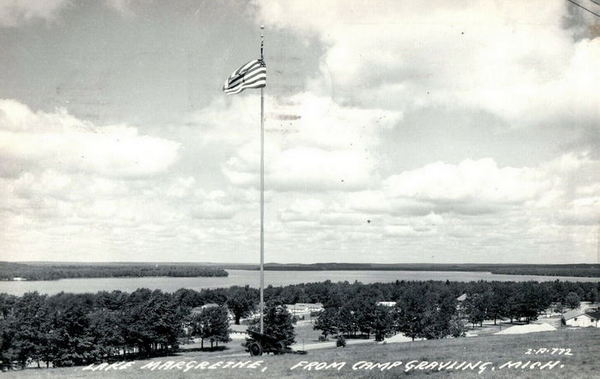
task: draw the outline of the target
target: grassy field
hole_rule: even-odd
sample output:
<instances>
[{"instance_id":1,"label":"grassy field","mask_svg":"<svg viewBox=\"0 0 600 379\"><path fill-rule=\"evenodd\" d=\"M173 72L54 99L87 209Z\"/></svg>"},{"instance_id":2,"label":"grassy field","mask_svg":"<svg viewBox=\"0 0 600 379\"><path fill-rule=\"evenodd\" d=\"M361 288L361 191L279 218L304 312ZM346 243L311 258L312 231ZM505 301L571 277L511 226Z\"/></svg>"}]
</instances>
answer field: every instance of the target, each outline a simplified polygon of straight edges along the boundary
<instances>
[{"instance_id":1,"label":"grassy field","mask_svg":"<svg viewBox=\"0 0 600 379\"><path fill-rule=\"evenodd\" d=\"M402 376L443 378L447 377L540 378L600 378L600 329L563 329L558 331L523 335L493 336L426 341L396 344L367 344L335 349L309 351L307 355L266 356L251 359L241 352L184 352L175 356L132 362L130 367L121 370L95 371L85 370L81 367L58 369L32 369L10 372L11 377L21 378L56 377L81 378L145 378L232 377L260 377L273 378L290 377L294 378L315 377L359 377L382 378ZM490 362L483 373L479 375L479 368L472 370L458 370L415 369L405 372L411 361L413 366L423 361L431 362L466 361L474 363L479 361ZM508 361L517 362L538 361L542 363L560 361L552 370L535 368L499 368ZM343 367L317 370L290 369L302 361L334 363L346 362ZM225 365L229 361L238 363L251 361L245 365L254 364L255 368L225 368L207 369L195 368L204 361L208 361L205 365ZM540 354L527 354L529 348L535 350L540 348L555 348L570 349L571 355L552 355L548 352ZM400 365L390 369L368 368L369 364L360 361L382 363L402 361ZM171 369L141 369L149 364L164 365L168 361L173 361ZM363 369L352 370L355 364L363 365ZM194 367L184 372L185 367Z\"/></svg>"}]
</instances>

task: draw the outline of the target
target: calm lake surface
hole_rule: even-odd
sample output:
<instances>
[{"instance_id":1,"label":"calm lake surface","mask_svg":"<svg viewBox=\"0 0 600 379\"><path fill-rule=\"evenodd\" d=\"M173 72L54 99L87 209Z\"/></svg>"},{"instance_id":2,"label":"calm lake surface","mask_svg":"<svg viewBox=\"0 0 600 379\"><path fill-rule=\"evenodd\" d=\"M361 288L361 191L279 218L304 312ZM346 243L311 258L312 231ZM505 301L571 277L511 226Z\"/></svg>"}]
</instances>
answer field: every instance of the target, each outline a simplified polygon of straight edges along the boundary
<instances>
[{"instance_id":1,"label":"calm lake surface","mask_svg":"<svg viewBox=\"0 0 600 379\"><path fill-rule=\"evenodd\" d=\"M53 294L61 292L82 293L90 292L119 290L127 292L131 292L139 288L160 289L167 292L173 292L181 288L187 288L195 290L243 285L259 287L259 271L239 270L226 270L230 273L228 277L211 278L207 277L187 278L157 277L127 278L99 278L65 279L54 281L0 281L0 293L7 293L17 295L32 291L36 291L46 294ZM598 282L600 278L521 275L497 275L486 272L426 271L265 271L265 285L277 286L329 280L333 282L343 281L368 283L381 282L392 282L398 280L427 280L474 281L482 280L493 281L553 281L558 279L562 281L593 282Z\"/></svg>"}]
</instances>

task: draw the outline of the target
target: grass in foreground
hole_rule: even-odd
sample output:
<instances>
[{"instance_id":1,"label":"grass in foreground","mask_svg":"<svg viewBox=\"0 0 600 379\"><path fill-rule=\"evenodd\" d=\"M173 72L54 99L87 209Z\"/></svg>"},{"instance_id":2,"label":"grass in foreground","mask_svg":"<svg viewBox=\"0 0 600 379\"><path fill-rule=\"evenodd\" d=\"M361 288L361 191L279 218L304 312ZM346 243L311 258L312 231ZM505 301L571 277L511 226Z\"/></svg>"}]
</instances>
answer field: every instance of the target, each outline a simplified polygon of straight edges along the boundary
<instances>
[{"instance_id":1,"label":"grass in foreground","mask_svg":"<svg viewBox=\"0 0 600 379\"><path fill-rule=\"evenodd\" d=\"M290 377L294 378L315 377L359 377L382 378L403 376L420 377L426 376L438 378L452 377L535 378L600 378L600 329L565 329L552 332L523 335L491 336L414 342L410 343L379 345L374 344L351 346L344 348L310 351L305 355L263 356L258 359L239 354L207 353L183 353L178 356L133 362L132 367L119 371L84 371L82 367L59 369L32 369L19 372L10 372L11 376L19 378L45 377L92 378L134 378L241 377L262 377L273 378ZM187 363L191 361L207 361L211 364L221 361L245 362L250 361L257 365L257 361L263 361L257 369L242 368L236 369L223 368L211 370L191 369L186 373L178 369L152 371L140 368L149 363L168 360ZM479 376L478 371L415 370L405 373L406 363L412 361L444 362L451 361L487 361L492 362L483 374ZM561 360L560 364L551 370L527 369L497 369L502 363L528 360L545 362ZM340 370L334 369L317 371L313 370L289 369L301 361L338 362L347 362ZM374 362L389 362L402 361L403 365L387 370L374 369L353 370L352 366L361 361ZM571 349L571 355L527 354L529 348L535 350L541 348L554 348ZM495 371L490 370L492 366L496 367Z\"/></svg>"}]
</instances>

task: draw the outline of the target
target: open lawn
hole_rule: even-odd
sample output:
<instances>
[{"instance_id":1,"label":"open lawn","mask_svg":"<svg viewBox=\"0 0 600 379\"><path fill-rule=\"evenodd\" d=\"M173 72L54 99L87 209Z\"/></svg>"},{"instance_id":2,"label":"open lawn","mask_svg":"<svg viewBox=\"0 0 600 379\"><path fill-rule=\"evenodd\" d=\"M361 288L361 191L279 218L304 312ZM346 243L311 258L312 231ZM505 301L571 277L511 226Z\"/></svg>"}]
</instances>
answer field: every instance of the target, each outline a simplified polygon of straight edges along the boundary
<instances>
[{"instance_id":1,"label":"open lawn","mask_svg":"<svg viewBox=\"0 0 600 379\"><path fill-rule=\"evenodd\" d=\"M307 344L310 343L318 342L321 334L320 330L313 330L314 323L310 320L305 321L301 320L302 321L298 321L294 327L296 335L295 339L298 344L305 343Z\"/></svg>"},{"instance_id":2,"label":"open lawn","mask_svg":"<svg viewBox=\"0 0 600 379\"><path fill-rule=\"evenodd\" d=\"M542 378L600 378L600 329L563 329L553 332L546 332L523 335L491 335L469 338L423 341L395 344L377 344L373 343L337 348L309 351L307 355L266 356L251 358L238 352L183 352L175 356L133 362L124 370L98 371L85 370L81 367L58 369L33 369L11 372L10 375L17 378L52 377L87 378L156 378L173 377L177 378L198 377L262 377L273 378L290 377L294 378L311 377L360 377L383 378L409 375L415 377L427 376L441 378L445 377ZM462 370L432 369L432 362L447 363L452 361L478 363L478 368ZM326 362L331 368L322 370L293 368L302 362ZM535 369L501 366L509 362L530 362L527 366L533 365ZM540 370L538 361L542 363L561 361L551 369ZM240 365L245 363L245 368L222 368L229 360ZM430 369L413 369L407 372L407 367L415 366L424 361L428 362L421 365ZM480 376L479 369L483 364L485 370ZM552 354L552 348L569 349L556 351ZM383 364L373 369L373 363ZM539 353L540 348L550 349ZM155 366L154 370L149 369L149 364ZM208 369L209 365L215 365L214 369ZM330 366L337 362L336 368ZM358 365L363 368L354 370ZM390 368L396 362L397 367ZM190 367L185 373L185 367Z\"/></svg>"}]
</instances>

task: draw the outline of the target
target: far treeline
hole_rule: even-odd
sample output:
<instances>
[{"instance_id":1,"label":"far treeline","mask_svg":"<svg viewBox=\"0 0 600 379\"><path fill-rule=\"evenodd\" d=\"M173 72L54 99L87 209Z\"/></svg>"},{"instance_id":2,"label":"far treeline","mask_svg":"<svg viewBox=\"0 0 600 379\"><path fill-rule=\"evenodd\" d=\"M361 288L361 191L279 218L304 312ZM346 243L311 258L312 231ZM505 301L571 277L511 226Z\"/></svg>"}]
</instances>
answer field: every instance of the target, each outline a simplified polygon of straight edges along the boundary
<instances>
[{"instance_id":1,"label":"far treeline","mask_svg":"<svg viewBox=\"0 0 600 379\"><path fill-rule=\"evenodd\" d=\"M371 270L375 271L379 270L384 271L466 271L489 272L496 274L521 275L560 276L585 277L600 277L600 264L380 264L358 263L341 263L287 264L269 263L264 266L265 270L302 271L332 271ZM243 268L242 266L224 265L225 268ZM253 269L258 269L258 266L252 266Z\"/></svg>"},{"instance_id":2,"label":"far treeline","mask_svg":"<svg viewBox=\"0 0 600 379\"><path fill-rule=\"evenodd\" d=\"M223 268L200 265L188 264L189 265L175 264L154 264L146 263L130 264L132 263L122 264L115 263L109 264L31 264L4 262L0 262L0 280L14 280L14 278L21 278L25 280L55 280L69 278L96 278L119 277L156 277L160 276L175 277L225 277L229 275Z\"/></svg>"},{"instance_id":3,"label":"far treeline","mask_svg":"<svg viewBox=\"0 0 600 379\"><path fill-rule=\"evenodd\" d=\"M259 297L258 290L247 286L200 290L181 289L173 293L140 289L128 294L120 291L76 294L41 295L35 292L17 296L0 294L0 361L3 369L43 364L49 367L70 366L175 353L184 337L195 336L213 344L230 341L228 314L232 313L235 324L256 311ZM466 324L499 319L528 322L550 308L561 310L578 307L580 301L599 301L600 283L556 282L498 282L402 281L368 284L331 281L265 288L265 331L288 344L294 343L293 319L284 304L307 303L323 303L324 310L317 314L314 327L322 332L324 338L335 334L340 339L372 334L378 339L399 332L413 338L437 339L464 336ZM397 305L390 307L376 304L382 301L394 301Z\"/></svg>"}]
</instances>

